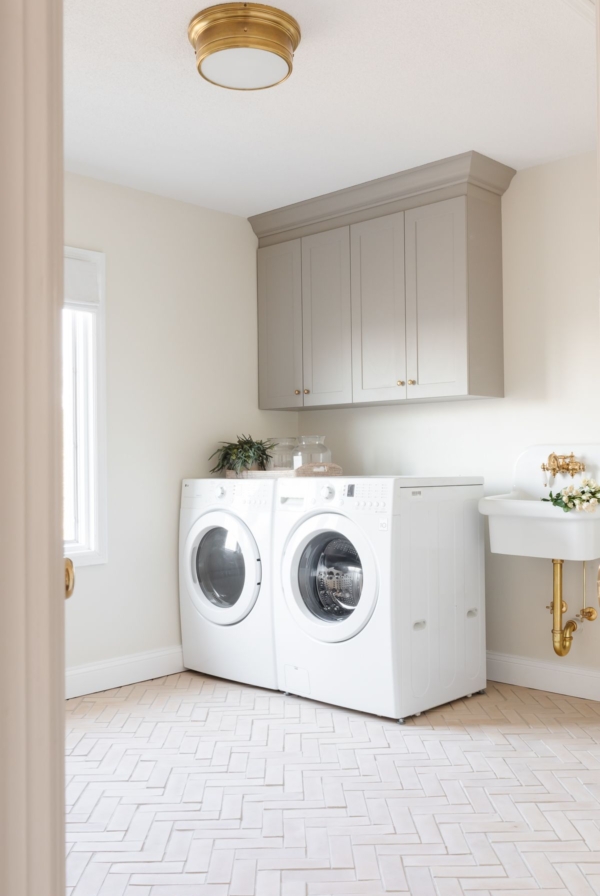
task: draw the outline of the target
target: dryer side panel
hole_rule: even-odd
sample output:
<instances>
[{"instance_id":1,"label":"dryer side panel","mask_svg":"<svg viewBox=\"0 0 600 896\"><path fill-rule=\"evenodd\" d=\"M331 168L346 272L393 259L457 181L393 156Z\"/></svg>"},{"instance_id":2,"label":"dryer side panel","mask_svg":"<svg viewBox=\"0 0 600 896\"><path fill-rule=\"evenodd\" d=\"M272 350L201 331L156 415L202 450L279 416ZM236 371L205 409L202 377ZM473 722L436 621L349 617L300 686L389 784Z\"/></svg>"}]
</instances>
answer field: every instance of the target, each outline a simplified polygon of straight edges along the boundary
<instances>
[{"instance_id":1,"label":"dryer side panel","mask_svg":"<svg viewBox=\"0 0 600 896\"><path fill-rule=\"evenodd\" d=\"M399 572L401 609L398 615L400 626L398 642L401 646L402 692L402 714L408 715L454 700L485 686L485 623L483 577L483 540L477 505L482 489L477 486L402 488L400 496L401 555Z\"/></svg>"}]
</instances>

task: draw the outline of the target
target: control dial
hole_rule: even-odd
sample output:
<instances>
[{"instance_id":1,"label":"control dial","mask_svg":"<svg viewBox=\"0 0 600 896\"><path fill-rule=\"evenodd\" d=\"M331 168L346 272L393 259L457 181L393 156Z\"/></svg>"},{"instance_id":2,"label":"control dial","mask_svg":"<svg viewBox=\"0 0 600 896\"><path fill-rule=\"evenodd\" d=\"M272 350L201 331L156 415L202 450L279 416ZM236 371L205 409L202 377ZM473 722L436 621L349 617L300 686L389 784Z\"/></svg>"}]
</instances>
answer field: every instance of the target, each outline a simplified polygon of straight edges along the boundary
<instances>
[{"instance_id":1,"label":"control dial","mask_svg":"<svg viewBox=\"0 0 600 896\"><path fill-rule=\"evenodd\" d=\"M225 494L225 488L222 486L216 486L215 489L215 497L219 498L224 496Z\"/></svg>"},{"instance_id":2,"label":"control dial","mask_svg":"<svg viewBox=\"0 0 600 896\"><path fill-rule=\"evenodd\" d=\"M331 499L335 496L335 491L333 487L329 486L325 486L321 488L321 496L326 499Z\"/></svg>"}]
</instances>

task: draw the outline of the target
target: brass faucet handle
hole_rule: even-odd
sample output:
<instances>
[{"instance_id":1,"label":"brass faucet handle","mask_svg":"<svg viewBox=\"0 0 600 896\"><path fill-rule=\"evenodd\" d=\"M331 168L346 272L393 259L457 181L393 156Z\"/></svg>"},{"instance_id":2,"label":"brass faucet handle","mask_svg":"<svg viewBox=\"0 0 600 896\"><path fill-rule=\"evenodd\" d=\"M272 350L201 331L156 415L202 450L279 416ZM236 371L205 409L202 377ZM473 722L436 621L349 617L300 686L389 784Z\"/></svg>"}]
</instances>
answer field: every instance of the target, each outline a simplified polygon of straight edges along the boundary
<instances>
[{"instance_id":1,"label":"brass faucet handle","mask_svg":"<svg viewBox=\"0 0 600 896\"><path fill-rule=\"evenodd\" d=\"M594 621L598 618L598 613L596 609L592 607L584 607L577 616L583 620Z\"/></svg>"},{"instance_id":2,"label":"brass faucet handle","mask_svg":"<svg viewBox=\"0 0 600 896\"><path fill-rule=\"evenodd\" d=\"M559 459L555 453L551 453L548 458L546 462L541 465L542 471L551 473L552 477L556 475L560 468Z\"/></svg>"}]
</instances>

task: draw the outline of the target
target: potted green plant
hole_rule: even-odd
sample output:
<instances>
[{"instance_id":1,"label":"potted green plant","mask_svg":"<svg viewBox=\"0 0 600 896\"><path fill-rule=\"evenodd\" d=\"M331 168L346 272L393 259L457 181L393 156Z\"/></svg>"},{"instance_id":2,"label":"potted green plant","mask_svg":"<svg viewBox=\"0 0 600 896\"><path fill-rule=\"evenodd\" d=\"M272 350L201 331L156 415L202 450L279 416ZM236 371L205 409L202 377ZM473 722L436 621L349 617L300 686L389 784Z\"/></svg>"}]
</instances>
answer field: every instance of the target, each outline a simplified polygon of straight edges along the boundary
<instances>
[{"instance_id":1,"label":"potted green plant","mask_svg":"<svg viewBox=\"0 0 600 896\"><path fill-rule=\"evenodd\" d=\"M275 446L275 442L263 440L255 440L250 436L241 435L235 442L222 442L220 447L210 456L209 460L217 456L217 463L209 472L216 473L225 471L225 475L231 477L242 477L250 470L265 471L271 456L270 451Z\"/></svg>"}]
</instances>

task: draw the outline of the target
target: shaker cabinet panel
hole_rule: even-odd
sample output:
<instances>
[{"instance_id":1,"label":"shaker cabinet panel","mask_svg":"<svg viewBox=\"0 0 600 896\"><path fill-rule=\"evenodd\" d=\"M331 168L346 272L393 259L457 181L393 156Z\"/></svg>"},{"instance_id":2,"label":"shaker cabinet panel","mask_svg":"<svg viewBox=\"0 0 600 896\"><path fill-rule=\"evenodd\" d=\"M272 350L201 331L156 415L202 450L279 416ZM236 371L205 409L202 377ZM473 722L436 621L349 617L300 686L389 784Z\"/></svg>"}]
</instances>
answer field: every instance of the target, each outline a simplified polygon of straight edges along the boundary
<instances>
[{"instance_id":1,"label":"shaker cabinet panel","mask_svg":"<svg viewBox=\"0 0 600 896\"><path fill-rule=\"evenodd\" d=\"M302 351L301 241L297 239L258 250L259 391L259 406L263 409L303 407Z\"/></svg>"},{"instance_id":2,"label":"shaker cabinet panel","mask_svg":"<svg viewBox=\"0 0 600 896\"><path fill-rule=\"evenodd\" d=\"M338 405L352 403L351 332L350 268L349 226L302 238L302 306L303 328L303 406Z\"/></svg>"},{"instance_id":3,"label":"shaker cabinet panel","mask_svg":"<svg viewBox=\"0 0 600 896\"><path fill-rule=\"evenodd\" d=\"M354 402L391 401L407 398L406 379L405 286L404 257L404 212L351 225L352 357Z\"/></svg>"},{"instance_id":4,"label":"shaker cabinet panel","mask_svg":"<svg viewBox=\"0 0 600 896\"><path fill-rule=\"evenodd\" d=\"M407 361L408 399L437 398L468 395L467 293L466 197L458 197L407 211L405 216Z\"/></svg>"}]
</instances>

